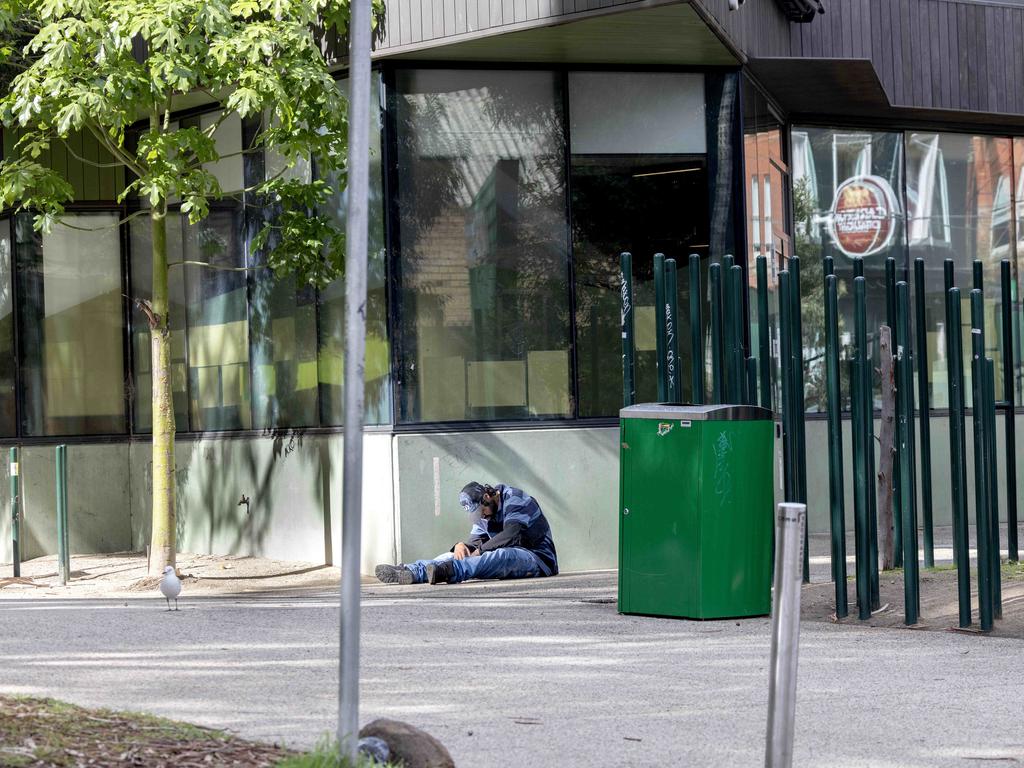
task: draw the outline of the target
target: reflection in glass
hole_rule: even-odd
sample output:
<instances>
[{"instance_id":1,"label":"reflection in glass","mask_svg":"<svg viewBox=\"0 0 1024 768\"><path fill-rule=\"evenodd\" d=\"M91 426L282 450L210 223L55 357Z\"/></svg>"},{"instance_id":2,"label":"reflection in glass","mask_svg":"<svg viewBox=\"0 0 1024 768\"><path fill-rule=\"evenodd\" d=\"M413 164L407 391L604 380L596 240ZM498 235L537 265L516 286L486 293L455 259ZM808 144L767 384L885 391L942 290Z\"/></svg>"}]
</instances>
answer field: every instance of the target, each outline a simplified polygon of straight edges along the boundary
<instances>
[{"instance_id":1,"label":"reflection in glass","mask_svg":"<svg viewBox=\"0 0 1024 768\"><path fill-rule=\"evenodd\" d=\"M372 121L370 132L369 213L365 371L365 424L381 424L391 420L390 348L387 336L386 259L384 228L384 201L381 144L381 112L371 109ZM321 421L325 425L342 425L344 413L344 316L345 284L343 279L338 279L319 292L320 320L318 350ZM347 212L347 196L336 180L330 185L337 191L332 197L328 212L339 229L344 230ZM380 75L375 72L372 78L371 104L379 104ZM339 80L338 89L347 94L348 80Z\"/></svg>"},{"instance_id":2,"label":"reflection in glass","mask_svg":"<svg viewBox=\"0 0 1024 768\"><path fill-rule=\"evenodd\" d=\"M871 369L877 371L877 348L873 341L877 328L886 321L885 262L890 255L896 259L898 280L906 278L907 263L902 199L903 183L903 136L897 133L795 127L792 132L794 251L801 259L801 294L803 316L806 401L808 411L823 411L826 407L826 382L824 366L824 325L822 260L825 255L833 256L839 283L839 336L844 355L853 342L853 281L855 260L863 259L867 304L868 354L873 362ZM848 407L848 385L843 364L843 403Z\"/></svg>"},{"instance_id":3,"label":"reflection in glass","mask_svg":"<svg viewBox=\"0 0 1024 768\"><path fill-rule=\"evenodd\" d=\"M911 133L907 134L907 184L908 238L911 259L924 258L926 281L926 324L931 405L940 408L948 406L948 387L944 327L945 323L943 263L948 257L954 260L956 285L961 287L965 386L970 387L970 290L973 286L972 265L976 258L984 264L985 328L986 356L994 359L996 399L1002 399L1001 307L1000 260L1014 258L1012 231L1013 150L1011 139L957 134Z\"/></svg>"},{"instance_id":4,"label":"reflection in glass","mask_svg":"<svg viewBox=\"0 0 1024 768\"><path fill-rule=\"evenodd\" d=\"M125 433L124 338L120 246L116 213L70 214L47 235L34 232L29 214L15 217L21 360L23 383L23 433L28 436Z\"/></svg>"},{"instance_id":5,"label":"reflection in glass","mask_svg":"<svg viewBox=\"0 0 1024 768\"><path fill-rule=\"evenodd\" d=\"M12 264L13 248L11 228L11 219L4 218L0 220L0 436L12 436L16 434L16 372L14 342L14 315L12 291Z\"/></svg>"},{"instance_id":6,"label":"reflection in glass","mask_svg":"<svg viewBox=\"0 0 1024 768\"><path fill-rule=\"evenodd\" d=\"M560 78L553 72L406 70L397 72L398 208L401 258L401 420L412 421L555 417L571 415L569 332L570 326L564 166L564 124Z\"/></svg>"}]
</instances>

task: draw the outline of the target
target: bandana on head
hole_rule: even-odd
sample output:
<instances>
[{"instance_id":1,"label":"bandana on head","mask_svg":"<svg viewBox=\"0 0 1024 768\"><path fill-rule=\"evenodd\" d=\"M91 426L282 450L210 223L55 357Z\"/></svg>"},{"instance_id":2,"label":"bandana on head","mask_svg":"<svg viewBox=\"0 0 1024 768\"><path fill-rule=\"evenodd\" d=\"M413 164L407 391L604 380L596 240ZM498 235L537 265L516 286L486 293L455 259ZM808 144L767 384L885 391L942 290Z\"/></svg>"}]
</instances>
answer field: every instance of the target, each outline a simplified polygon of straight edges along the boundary
<instances>
[{"instance_id":1,"label":"bandana on head","mask_svg":"<svg viewBox=\"0 0 1024 768\"><path fill-rule=\"evenodd\" d=\"M478 514L481 506L481 502L477 500L472 499L469 494L465 492L460 492L459 501L464 510L469 516L474 516Z\"/></svg>"}]
</instances>

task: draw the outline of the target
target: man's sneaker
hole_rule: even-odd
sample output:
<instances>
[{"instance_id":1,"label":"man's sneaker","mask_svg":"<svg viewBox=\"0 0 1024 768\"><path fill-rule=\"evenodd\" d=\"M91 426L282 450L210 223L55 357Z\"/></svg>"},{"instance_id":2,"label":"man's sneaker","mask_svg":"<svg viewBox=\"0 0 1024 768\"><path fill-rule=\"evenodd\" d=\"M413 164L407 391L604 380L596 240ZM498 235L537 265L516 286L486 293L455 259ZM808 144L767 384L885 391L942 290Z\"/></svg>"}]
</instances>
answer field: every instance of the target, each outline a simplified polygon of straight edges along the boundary
<instances>
[{"instance_id":1,"label":"man's sneaker","mask_svg":"<svg viewBox=\"0 0 1024 768\"><path fill-rule=\"evenodd\" d=\"M375 576L380 582L391 584L409 585L413 583L413 573L407 568L400 565L381 564L376 566L375 571Z\"/></svg>"},{"instance_id":2,"label":"man's sneaker","mask_svg":"<svg viewBox=\"0 0 1024 768\"><path fill-rule=\"evenodd\" d=\"M453 583L455 576L455 568L452 560L446 560L432 563L426 566L427 577L429 584L449 583Z\"/></svg>"}]
</instances>

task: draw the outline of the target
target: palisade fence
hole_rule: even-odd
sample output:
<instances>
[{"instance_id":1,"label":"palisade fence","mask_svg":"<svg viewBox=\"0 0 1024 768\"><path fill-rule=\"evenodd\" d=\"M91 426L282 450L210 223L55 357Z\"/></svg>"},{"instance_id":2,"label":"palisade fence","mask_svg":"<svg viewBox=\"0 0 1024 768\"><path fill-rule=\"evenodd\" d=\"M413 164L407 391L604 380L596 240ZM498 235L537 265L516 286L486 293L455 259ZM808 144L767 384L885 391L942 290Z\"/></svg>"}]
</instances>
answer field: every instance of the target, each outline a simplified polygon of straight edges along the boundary
<instances>
[{"instance_id":1,"label":"palisade fence","mask_svg":"<svg viewBox=\"0 0 1024 768\"><path fill-rule=\"evenodd\" d=\"M934 566L930 424L923 259L915 259L913 301L908 280L898 280L895 258L885 259L885 324L868 330L863 258L854 259L853 283L854 329L848 347L840 346L838 302L839 286L832 257L823 258L824 368L827 418L832 577L837 618L847 617L843 428L852 430L856 608L861 621L879 608L879 542L872 345L892 349L893 418L892 529L882 531L883 554L904 571L905 624L916 624L920 613L917 472L920 476L924 567ZM943 484L949 482L961 628L972 623L966 428L968 404L973 428L974 502L979 622L984 632L1002 615L996 441L996 411L1004 414L1008 559L1018 561L1014 411L1011 267L1008 260L1001 261L1001 339L1004 401L995 400L995 363L986 357L982 262L974 261L970 305L970 400L964 388L964 341L961 329L961 289L954 284L953 260L944 262L945 324L950 447L949 475L938 473ZM689 333L692 404L724 403L772 406L772 354L769 330L768 258L758 255L756 262L756 355L747 356L748 316L745 302L747 275L730 254L709 265L707 289L702 285L700 256L691 253L688 266ZM777 280L779 355L784 502L807 503L803 313L799 257L789 257ZM676 261L655 253L653 261L655 296L655 343L658 400L678 404L683 396L680 359L678 274ZM624 406L634 405L637 393L632 254L621 253L621 313ZM849 376L850 419L843 421L840 376ZM809 582L809 559L805 526L803 580ZM911 336L911 312L917 332Z\"/></svg>"}]
</instances>

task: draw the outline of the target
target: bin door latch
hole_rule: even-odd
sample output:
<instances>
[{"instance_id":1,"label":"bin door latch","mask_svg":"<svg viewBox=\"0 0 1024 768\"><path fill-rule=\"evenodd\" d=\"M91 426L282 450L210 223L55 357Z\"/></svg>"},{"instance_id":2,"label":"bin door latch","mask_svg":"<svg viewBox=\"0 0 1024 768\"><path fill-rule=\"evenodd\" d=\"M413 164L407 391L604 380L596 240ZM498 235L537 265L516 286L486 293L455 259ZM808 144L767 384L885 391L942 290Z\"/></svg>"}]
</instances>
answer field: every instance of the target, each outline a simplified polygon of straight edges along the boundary
<instances>
[{"instance_id":1,"label":"bin door latch","mask_svg":"<svg viewBox=\"0 0 1024 768\"><path fill-rule=\"evenodd\" d=\"M628 516L630 514L630 510L628 508L624 508L623 510L623 514L624 516Z\"/></svg>"}]
</instances>

